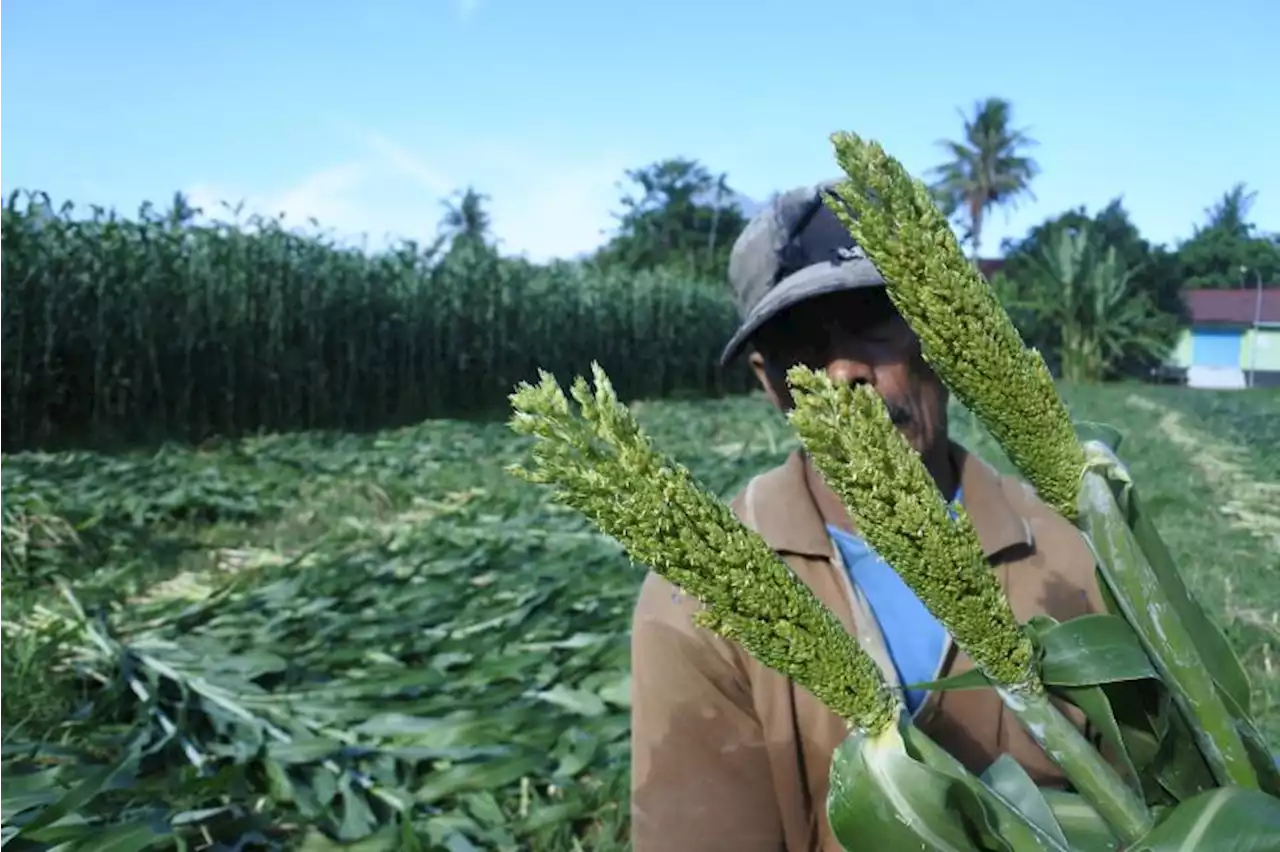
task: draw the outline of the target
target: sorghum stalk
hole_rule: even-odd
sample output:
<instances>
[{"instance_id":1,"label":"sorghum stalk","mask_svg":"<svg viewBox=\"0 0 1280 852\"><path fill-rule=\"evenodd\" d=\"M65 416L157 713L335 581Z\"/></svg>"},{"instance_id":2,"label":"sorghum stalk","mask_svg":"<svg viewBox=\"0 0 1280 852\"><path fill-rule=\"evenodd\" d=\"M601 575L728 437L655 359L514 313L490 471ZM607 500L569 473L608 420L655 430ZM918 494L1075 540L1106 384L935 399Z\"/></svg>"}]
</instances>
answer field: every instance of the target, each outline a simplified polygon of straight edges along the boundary
<instances>
[{"instance_id":1,"label":"sorghum stalk","mask_svg":"<svg viewBox=\"0 0 1280 852\"><path fill-rule=\"evenodd\" d=\"M707 607L694 617L700 624L737 643L762 662L798 682L849 723L852 731L833 759L828 809L838 836L862 842L877 839L897 848L973 849L966 816L955 808L947 782L967 787L1010 849L1066 852L1062 844L989 789L919 731L912 730L897 693L887 686L875 662L757 534L744 527L721 500L700 488L686 469L657 451L615 395L605 373L594 363L595 392L579 377L570 389L582 412L577 417L554 378L542 371L539 385L521 384L512 396L514 431L534 438L532 470L515 465L508 470L526 480L556 487L556 497L622 544L629 555L701 600ZM926 759L918 761L905 749L904 729ZM841 820L854 822L851 834Z\"/></svg>"},{"instance_id":2,"label":"sorghum stalk","mask_svg":"<svg viewBox=\"0 0 1280 852\"><path fill-rule=\"evenodd\" d=\"M838 161L849 178L827 202L883 275L892 300L921 341L922 354L957 398L975 413L1047 504L1081 528L1096 548L1100 570L1185 715L1201 739L1202 749L1221 782L1257 788L1258 784L1239 734L1224 722L1230 716L1191 635L1182 627L1148 560L1114 501L1103 501L1102 482L1084 492L1086 453L1040 354L1025 345L989 284L966 258L927 189L879 146L846 132L832 136ZM1169 646L1168 636L1184 636L1187 642ZM1127 543L1116 547L1110 539L1123 534Z\"/></svg>"},{"instance_id":3,"label":"sorghum stalk","mask_svg":"<svg viewBox=\"0 0 1280 852\"><path fill-rule=\"evenodd\" d=\"M995 294L974 265L965 258L945 217L936 207L926 186L913 178L875 142L868 142L851 133L836 133L832 138L838 163L848 177L826 201L884 277L890 299L920 339L922 355L961 402L978 416L1012 461L1050 506L1069 519L1075 519L1079 474L1084 464L1083 453L1045 362L1036 350L1027 348Z\"/></svg>"},{"instance_id":4,"label":"sorghum stalk","mask_svg":"<svg viewBox=\"0 0 1280 852\"><path fill-rule=\"evenodd\" d=\"M576 416L555 378L542 370L538 386L522 382L511 396L514 412L510 426L519 434L535 437L531 469L513 465L510 472L528 481L555 486L557 498L592 521L599 529L622 544L631 559L650 568L706 605L695 617L697 623L738 644L763 663L795 680L852 726L874 737L893 729L902 713L900 698L885 682L877 665L840 622L757 534L745 527L722 501L699 486L686 468L661 454L643 433L629 410L619 402L605 373L593 363L594 393L581 376L570 389L582 415Z\"/></svg>"},{"instance_id":5,"label":"sorghum stalk","mask_svg":"<svg viewBox=\"0 0 1280 852\"><path fill-rule=\"evenodd\" d=\"M1190 726L1197 743L1219 784L1259 789L1259 779L1230 713L1197 649L1194 638L1163 591L1160 580L1127 523L1102 470L1123 471L1123 466L1109 448L1093 441L1086 447L1091 464L1083 475L1079 498L1079 522L1103 568L1104 576L1125 618L1130 622L1182 714L1195 723Z\"/></svg>"},{"instance_id":6,"label":"sorghum stalk","mask_svg":"<svg viewBox=\"0 0 1280 852\"><path fill-rule=\"evenodd\" d=\"M789 416L816 468L848 509L860 535L899 574L996 689L1005 704L1122 840L1133 843L1151 827L1151 816L1144 803L1072 723L1052 704L1035 668L1035 655L1031 640L1018 623L986 559L966 511L960 506L954 521L922 461L893 424L882 399L870 386L835 385L826 374L800 366L788 371L795 407Z\"/></svg>"}]
</instances>

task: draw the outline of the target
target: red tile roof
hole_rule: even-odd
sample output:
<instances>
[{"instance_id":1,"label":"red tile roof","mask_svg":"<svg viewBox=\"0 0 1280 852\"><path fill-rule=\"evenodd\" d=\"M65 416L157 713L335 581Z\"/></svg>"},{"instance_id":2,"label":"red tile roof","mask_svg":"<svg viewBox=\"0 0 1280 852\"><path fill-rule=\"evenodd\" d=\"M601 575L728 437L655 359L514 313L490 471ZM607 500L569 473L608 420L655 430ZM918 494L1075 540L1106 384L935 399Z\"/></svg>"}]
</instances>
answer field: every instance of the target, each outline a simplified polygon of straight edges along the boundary
<instances>
[{"instance_id":1,"label":"red tile roof","mask_svg":"<svg viewBox=\"0 0 1280 852\"><path fill-rule=\"evenodd\" d=\"M1218 290L1209 289L1186 290L1184 297L1191 320L1194 324L1235 324L1252 325L1257 311L1258 290L1253 289ZM1271 323L1280 322L1280 287L1263 287L1260 321Z\"/></svg>"},{"instance_id":2,"label":"red tile roof","mask_svg":"<svg viewBox=\"0 0 1280 852\"><path fill-rule=\"evenodd\" d=\"M978 260L978 267L983 276L989 280L997 273L1003 269L1006 261L1002 258L984 258Z\"/></svg>"}]
</instances>

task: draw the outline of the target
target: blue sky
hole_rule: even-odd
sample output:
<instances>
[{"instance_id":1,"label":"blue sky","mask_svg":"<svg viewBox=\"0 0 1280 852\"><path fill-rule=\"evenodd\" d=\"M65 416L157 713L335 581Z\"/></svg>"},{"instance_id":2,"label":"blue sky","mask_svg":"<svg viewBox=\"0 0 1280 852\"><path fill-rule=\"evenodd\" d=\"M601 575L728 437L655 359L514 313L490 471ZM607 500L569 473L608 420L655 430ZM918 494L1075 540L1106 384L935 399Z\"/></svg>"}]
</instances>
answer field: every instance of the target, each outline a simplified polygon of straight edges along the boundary
<instances>
[{"instance_id":1,"label":"blue sky","mask_svg":"<svg viewBox=\"0 0 1280 852\"><path fill-rule=\"evenodd\" d=\"M300 221L311 215L340 234L431 236L445 196L468 183L491 195L495 229L507 249L539 258L587 251L611 228L623 170L672 155L696 156L753 199L834 174L828 134L844 128L878 139L917 174L939 162L936 140L960 134L958 110L989 94L1011 99L1017 122L1039 141L1036 199L991 220L987 245L1077 204L1097 208L1120 194L1147 237L1163 243L1188 236L1209 205L1238 180L1259 191L1252 218L1267 230L1280 230L1280 108L1273 77L1280 8L1276 0L1019 2L702 0L630 2L530 0L218 0L7 0L2 53L9 132L0 181L6 194L17 187L44 189L58 202L96 203L132 212L145 198L164 203L179 189L210 211L223 199Z\"/></svg>"}]
</instances>

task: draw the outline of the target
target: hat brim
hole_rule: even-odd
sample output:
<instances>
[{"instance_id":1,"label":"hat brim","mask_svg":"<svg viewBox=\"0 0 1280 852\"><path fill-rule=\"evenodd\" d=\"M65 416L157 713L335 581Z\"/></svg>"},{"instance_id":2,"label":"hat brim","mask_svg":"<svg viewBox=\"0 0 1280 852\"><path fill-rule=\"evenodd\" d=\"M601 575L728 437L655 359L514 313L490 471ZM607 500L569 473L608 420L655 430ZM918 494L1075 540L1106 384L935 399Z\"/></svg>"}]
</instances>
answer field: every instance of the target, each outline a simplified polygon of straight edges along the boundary
<instances>
[{"instance_id":1,"label":"hat brim","mask_svg":"<svg viewBox=\"0 0 1280 852\"><path fill-rule=\"evenodd\" d=\"M777 315L795 305L812 298L833 293L885 285L884 279L871 261L865 257L839 263L824 262L811 265L785 278L770 290L752 309L724 349L719 363L724 367L738 356L752 335Z\"/></svg>"}]
</instances>

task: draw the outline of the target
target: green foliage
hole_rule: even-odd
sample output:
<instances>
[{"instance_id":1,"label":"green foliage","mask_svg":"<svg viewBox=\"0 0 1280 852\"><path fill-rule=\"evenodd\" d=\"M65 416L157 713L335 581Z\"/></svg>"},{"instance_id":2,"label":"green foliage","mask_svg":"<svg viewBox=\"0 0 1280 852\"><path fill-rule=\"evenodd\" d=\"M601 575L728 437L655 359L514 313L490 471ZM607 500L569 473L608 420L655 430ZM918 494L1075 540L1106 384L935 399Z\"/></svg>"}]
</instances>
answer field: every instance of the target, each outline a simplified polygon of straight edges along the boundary
<instances>
[{"instance_id":1,"label":"green foliage","mask_svg":"<svg viewBox=\"0 0 1280 852\"><path fill-rule=\"evenodd\" d=\"M1017 621L962 506L954 521L920 458L893 425L878 394L870 387L835 386L824 373L797 366L787 375L797 398L791 420L821 475L846 505L862 537L891 565L972 660L982 679L990 683L1030 734L1120 838L1131 842L1146 833L1152 822L1142 802L1075 727L1046 697L1043 668L1060 678L1065 667L1055 647L1042 642L1038 655L1029 634ZM846 794L864 800L857 805L831 798L831 811L872 808L869 795L851 781ZM831 773L866 773L857 760L837 758ZM928 781L897 765L898 782L926 789ZM946 791L957 786L954 778L937 777L936 802L946 801ZM1114 648L1091 648L1110 664L1115 660ZM1047 849L1040 841L1028 837L1026 849ZM864 758L869 754L865 743L858 741L856 752ZM976 785L960 783L957 788L971 793ZM953 814L949 816L957 831L963 828ZM934 848L954 848L934 840Z\"/></svg>"},{"instance_id":2,"label":"green foliage","mask_svg":"<svg viewBox=\"0 0 1280 852\"><path fill-rule=\"evenodd\" d=\"M1199 751L1187 751L1189 762L1208 767L1216 784L1258 789L1260 773L1252 767L1245 745L1245 730L1253 727L1246 703L1239 703L1237 713L1229 712L1230 705L1247 700L1247 692L1241 689L1233 700L1231 686L1244 678L1230 676L1240 671L1238 660L1217 653L1225 644L1215 624L1196 616L1195 604L1187 600L1182 579L1172 560L1158 561L1166 551L1156 531L1136 523L1137 513L1129 508L1136 499L1131 477L1114 453L1098 442L1089 443L1090 469L1085 475L1080 497L1080 526L1095 551L1109 609L1126 619L1160 676L1153 681L1181 715L1177 722L1186 726ZM1269 775L1275 775L1274 759L1268 755ZM1164 739L1157 728L1157 741Z\"/></svg>"},{"instance_id":3,"label":"green foliage","mask_svg":"<svg viewBox=\"0 0 1280 852\"><path fill-rule=\"evenodd\" d=\"M1269 793L1247 803L1241 822L1256 822L1260 834L1280 816L1280 774L1273 753L1256 731L1244 689L1237 689L1239 662L1222 656L1223 637L1212 623L1189 618L1176 607L1186 599L1184 583L1155 528L1141 521L1132 475L1114 451L1120 436L1111 428L1082 424L1080 440L1062 433L1070 425L1054 385L1027 381L1033 371L1011 371L1019 391L1044 397L1054 415L1047 420L1010 419L1019 406L992 387L967 383L965 347L986 347L992 364L1014 364L1023 356L1044 365L1014 334L985 335L940 312L915 309L932 298L949 297L955 312L964 316L963 302L977 302L990 327L1012 327L991 291L986 300L976 300L977 274L959 275L959 251L949 233L933 225L925 190L877 145L848 134L835 135L837 158L850 179L841 189L855 218L836 197L829 202L872 258L889 257L896 263L883 269L894 300L922 341L941 337L947 344L927 356L945 382L975 411L1035 487L1078 526L1095 553L1107 605L1133 633L1151 666L1150 686L1162 696L1164 721L1153 723L1152 704L1140 694L1122 696L1083 692L1069 699L1105 731L1131 777L1137 774L1129 743L1119 731L1118 718L1148 719L1141 732L1166 759L1209 770L1198 784L1169 784L1141 789L1147 801L1142 802L1077 734L1042 696L1013 695L999 680L992 681L1005 703L1125 846L1176 838L1166 827L1203 811L1195 795L1212 786ZM867 453L867 447L830 440L840 424L860 420L847 393L845 409L810 408L824 422L810 425L805 440L818 436L821 452ZM912 569L923 549L918 538L914 553L901 554L904 578L936 614L948 611L950 590ZM1074 271L1088 235L1059 232L1056 262L1047 263L1066 288L1076 288ZM1095 271L1094 294L1115 296L1126 283L1111 250ZM1076 485L1074 513L1052 498L1067 497L1068 467L1043 463L1045 458L1084 460L1071 465L1083 481ZM1207 823L1193 830L1206 843L1220 844L1233 838L1231 825ZM1080 355L1080 338L1067 315L1063 346L1073 358ZM831 475L856 480L850 458L827 459ZM1114 664L1117 649L1094 644L1100 673ZM892 454L871 440L871 470L889 465ZM1090 311L1096 324L1118 306L1111 297ZM913 245L916 263L930 273L909 275L904 245ZM1028 447L1041 446L1041 464L1026 465ZM848 482L832 486L859 498L859 483ZM866 792L850 789L848 796L866 798ZM1005 839L988 848L1010 848ZM831 801L833 814L843 803ZM1044 848L1036 841L1023 848Z\"/></svg>"},{"instance_id":4,"label":"green foliage","mask_svg":"<svg viewBox=\"0 0 1280 852\"><path fill-rule=\"evenodd\" d=\"M574 837L594 848L616 848L625 838L628 620L636 583L617 548L509 482L499 466L523 448L500 429L433 424L396 435L249 439L214 453L182 451L124 457L81 454L5 457L5 497L70 515L100 504L98 533L116 544L100 569L81 575L85 548L69 541L49 555L62 575L75 577L74 607L56 595L6 588L4 828L14 849L32 849L138 824L150 825L161 849L209 838L261 848L316 848L306 829L349 840L387 833L404 799L422 848L565 849ZM176 564L166 548L140 545L139 528L187 546ZM49 806L76 791L63 808L86 823L55 826ZM20 664L18 641L42 650L41 667ZM241 500L228 502L223 483L234 482Z\"/></svg>"},{"instance_id":5,"label":"green foliage","mask_svg":"<svg viewBox=\"0 0 1280 852\"><path fill-rule=\"evenodd\" d=\"M679 393L714 394L748 387L746 370L725 375L716 366L720 348L736 326L737 314L724 289L698 285L669 272L633 273L563 263L544 266L499 257L487 247L457 241L445 258L410 242L376 255L339 247L327 238L289 231L278 220L190 227L145 208L134 222L97 210L90 219L74 219L68 206L57 216L37 197L23 206L14 195L3 212L3 438L6 449L172 438L197 441L215 435L314 428L365 430L435 417L497 412L515 382L534 377L538 364L564 376L583 371L594 358L610 370L624 398Z\"/></svg>"},{"instance_id":6,"label":"green foliage","mask_svg":"<svg viewBox=\"0 0 1280 852\"><path fill-rule=\"evenodd\" d=\"M982 852L978 837L984 841L1001 835L1004 844L1020 843L1012 848L1067 852L1001 800L984 792L976 780L936 745L923 756L917 749L928 742L919 732L906 725L873 739L859 732L848 737L833 754L828 798L830 823L835 837L847 850L868 846L885 849L916 849L952 852ZM917 745L916 754L907 744Z\"/></svg>"},{"instance_id":7,"label":"green foliage","mask_svg":"<svg viewBox=\"0 0 1280 852\"><path fill-rule=\"evenodd\" d=\"M1084 336L1112 337L1121 346L1100 378L1113 378L1119 374L1142 375L1166 353L1186 315L1177 255L1142 238L1119 199L1115 199L1092 216L1082 208L1064 213L1030 229L1025 238L1004 243L1005 261L993 284L1025 341L1043 352L1048 362L1060 371L1066 359L1063 340L1063 317L1074 315ZM1086 262L1073 264L1087 284L1097 277L1091 272L1113 252L1112 273L1104 279L1114 283L1124 279L1127 286L1118 291L1127 332L1117 335L1107 333L1112 319L1094 320L1082 310L1092 301L1091 290L1076 286L1070 293L1064 292L1064 281L1073 278L1052 272L1054 264L1046 262L1065 246L1063 234L1073 235L1086 232L1089 236L1080 259Z\"/></svg>"},{"instance_id":8,"label":"green foliage","mask_svg":"<svg viewBox=\"0 0 1280 852\"><path fill-rule=\"evenodd\" d=\"M1280 236L1260 234L1247 217L1257 192L1248 192L1244 184L1237 184L1206 212L1206 224L1197 228L1192 237L1178 246L1179 275L1187 288L1233 289L1242 287L1273 286L1280 277Z\"/></svg>"},{"instance_id":9,"label":"green foliage","mask_svg":"<svg viewBox=\"0 0 1280 852\"><path fill-rule=\"evenodd\" d=\"M1063 378L1070 382L1097 381L1117 375L1126 362L1136 360L1152 364L1166 353L1176 328L1174 317L1161 311L1135 281L1134 272L1125 262L1115 247L1106 245L1089 224L1078 228L1057 227L1029 259L1028 275L1021 282L1024 297L1017 303L1032 314L1042 333L1047 332Z\"/></svg>"},{"instance_id":10,"label":"green foliage","mask_svg":"<svg viewBox=\"0 0 1280 852\"><path fill-rule=\"evenodd\" d=\"M0 508L3 520L2 529L2 553L3 577L6 583L19 578L23 579L46 577L49 565L57 563L53 556L59 549L77 541L76 529L63 517L54 513L41 493L25 490L7 492ZM6 480L4 488L8 489L10 482Z\"/></svg>"},{"instance_id":11,"label":"green foliage","mask_svg":"<svg viewBox=\"0 0 1280 852\"><path fill-rule=\"evenodd\" d=\"M698 280L723 282L731 246L746 225L746 219L738 204L738 194L728 186L725 175L716 176L696 160L677 158L657 162L643 168L629 171L626 176L638 188L638 193L623 196L617 232L594 256L594 262L605 267L618 266L631 270L669 269Z\"/></svg>"}]
</instances>

